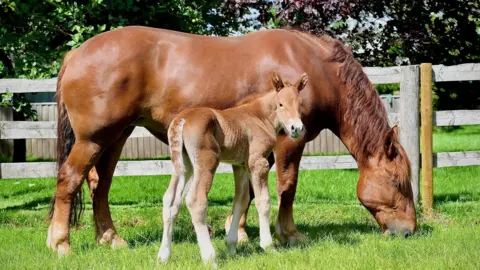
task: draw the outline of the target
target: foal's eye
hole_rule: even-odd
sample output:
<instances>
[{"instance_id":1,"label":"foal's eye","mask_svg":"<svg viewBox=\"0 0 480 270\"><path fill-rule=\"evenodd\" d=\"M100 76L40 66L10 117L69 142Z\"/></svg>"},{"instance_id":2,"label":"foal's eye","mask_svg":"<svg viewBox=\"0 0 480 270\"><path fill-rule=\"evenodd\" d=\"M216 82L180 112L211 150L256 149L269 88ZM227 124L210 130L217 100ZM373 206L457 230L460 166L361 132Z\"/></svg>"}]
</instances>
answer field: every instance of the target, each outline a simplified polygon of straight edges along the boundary
<instances>
[{"instance_id":1,"label":"foal's eye","mask_svg":"<svg viewBox=\"0 0 480 270\"><path fill-rule=\"evenodd\" d=\"M279 107L283 107L283 104L281 103L279 103Z\"/></svg>"}]
</instances>

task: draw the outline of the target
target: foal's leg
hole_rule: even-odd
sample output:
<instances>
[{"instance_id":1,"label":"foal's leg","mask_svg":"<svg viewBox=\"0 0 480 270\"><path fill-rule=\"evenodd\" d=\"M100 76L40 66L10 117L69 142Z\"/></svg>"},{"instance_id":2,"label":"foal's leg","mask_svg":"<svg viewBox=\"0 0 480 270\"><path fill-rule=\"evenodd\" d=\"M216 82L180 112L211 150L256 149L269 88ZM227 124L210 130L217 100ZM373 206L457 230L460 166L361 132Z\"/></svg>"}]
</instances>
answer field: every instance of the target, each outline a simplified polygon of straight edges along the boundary
<instances>
[{"instance_id":1,"label":"foal's leg","mask_svg":"<svg viewBox=\"0 0 480 270\"><path fill-rule=\"evenodd\" d=\"M250 183L250 174L249 177L249 182L248 180L249 185L248 190L249 188L249 198L246 210L245 210L240 219L238 230L238 242L248 242L248 236L245 231L246 227L246 221L248 213L249 208L251 204L251 202L254 198L254 192L251 184ZM229 232L232 220L233 214L233 213L226 217L225 227L226 235ZM269 166L271 170L271 168L275 162L273 153L271 153L268 158Z\"/></svg>"},{"instance_id":2,"label":"foal's leg","mask_svg":"<svg viewBox=\"0 0 480 270\"><path fill-rule=\"evenodd\" d=\"M202 146L197 148L198 149L194 159L191 158L194 169L193 179L191 183L190 189L185 199L187 206L192 217L192 221L197 235L197 239L203 261L207 264L212 263L215 267L215 250L211 242L207 224L206 222L207 206L207 195L212 185L214 174L219 162L219 149L218 144L214 141L213 136L206 135L206 138L202 142ZM194 156L189 153L190 157Z\"/></svg>"},{"instance_id":3,"label":"foal's leg","mask_svg":"<svg viewBox=\"0 0 480 270\"><path fill-rule=\"evenodd\" d=\"M112 247L119 247L128 245L122 238L118 236L112 220L108 202L108 195L116 165L120 157L124 144L132 132L135 127L131 127L124 131L122 135L110 146L103 152L95 167L97 171L98 177L97 186L93 185L93 181L89 180L89 186L93 195L93 207L95 226L96 239L99 244L111 244ZM88 177L92 177L91 172L90 172Z\"/></svg>"},{"instance_id":4,"label":"foal's leg","mask_svg":"<svg viewBox=\"0 0 480 270\"><path fill-rule=\"evenodd\" d=\"M184 167L186 168L184 169L176 171L172 174L170 183L168 188L164 195L163 200L163 221L164 225L161 246L158 255L158 259L163 263L167 263L171 253L171 246L173 230L173 225L175 220L178 215L180 206L182 202L182 193L185 187L186 181L188 181L192 174L192 169L190 164ZM187 158L185 156L184 160Z\"/></svg>"},{"instance_id":5,"label":"foal's leg","mask_svg":"<svg viewBox=\"0 0 480 270\"><path fill-rule=\"evenodd\" d=\"M48 247L58 252L59 255L64 255L70 251L69 238L69 230L71 210L71 205L89 171L96 162L101 152L102 148L98 144L79 137L75 143L66 161L59 170L57 178L57 183L55 199L55 206L52 219L48 230L47 243Z\"/></svg>"},{"instance_id":6,"label":"foal's leg","mask_svg":"<svg viewBox=\"0 0 480 270\"><path fill-rule=\"evenodd\" d=\"M272 246L272 238L270 230L270 224L269 220L270 214L270 196L268 188L268 180L269 164L266 158L259 156L253 156L249 158L249 165L251 173L251 182L255 195L255 201L256 207L258 211L259 216L260 234L260 245L265 251Z\"/></svg>"},{"instance_id":7,"label":"foal's leg","mask_svg":"<svg viewBox=\"0 0 480 270\"><path fill-rule=\"evenodd\" d=\"M246 210L248 206L250 197L249 194L249 172L243 167L233 166L233 170L235 181L235 195L233 205L233 212L231 224L226 239L227 246L231 254L234 254L236 251L236 246L238 239L238 227L240 219L242 215Z\"/></svg>"}]
</instances>

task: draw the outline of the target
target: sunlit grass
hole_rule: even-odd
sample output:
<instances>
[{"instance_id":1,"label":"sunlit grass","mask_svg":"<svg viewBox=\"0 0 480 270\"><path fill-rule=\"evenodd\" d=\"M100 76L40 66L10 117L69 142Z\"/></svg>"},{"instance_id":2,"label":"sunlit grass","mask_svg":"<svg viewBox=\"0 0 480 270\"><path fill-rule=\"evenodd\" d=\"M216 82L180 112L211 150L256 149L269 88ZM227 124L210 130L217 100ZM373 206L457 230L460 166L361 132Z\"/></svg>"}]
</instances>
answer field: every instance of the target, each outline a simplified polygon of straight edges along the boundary
<instances>
[{"instance_id":1,"label":"sunlit grass","mask_svg":"<svg viewBox=\"0 0 480 270\"><path fill-rule=\"evenodd\" d=\"M232 174L220 174L216 176L209 198L208 221L213 230L213 240L217 253L218 267L228 269L443 269L477 269L480 262L480 189L479 182L480 166L435 169L435 208L438 213L434 218L426 220L419 215L419 231L409 239L382 237L373 218L358 202L355 191L358 174L356 170L301 171L295 203L295 221L300 231L307 236L308 241L296 247L284 247L275 242L278 253L264 253L259 247L258 219L254 204L250 209L247 231L251 242L240 247L238 255L232 257L227 254L224 242L224 221L231 208L234 188ZM119 233L131 246L125 249L113 249L95 244L91 207L88 206L78 230L73 229L71 236L72 255L59 260L45 245L47 224L44 220L48 210L48 203L54 191L55 179L20 179L0 181L0 269L167 269L192 269L203 268L194 232L187 209L183 206L174 229L174 242L171 260L167 265L157 265L155 260L160 245L162 230L161 208L162 198L169 181L169 176L145 176L141 177L115 177L110 194L111 211ZM270 190L272 198L271 230L277 216L277 200L274 173L270 177Z\"/></svg>"}]
</instances>

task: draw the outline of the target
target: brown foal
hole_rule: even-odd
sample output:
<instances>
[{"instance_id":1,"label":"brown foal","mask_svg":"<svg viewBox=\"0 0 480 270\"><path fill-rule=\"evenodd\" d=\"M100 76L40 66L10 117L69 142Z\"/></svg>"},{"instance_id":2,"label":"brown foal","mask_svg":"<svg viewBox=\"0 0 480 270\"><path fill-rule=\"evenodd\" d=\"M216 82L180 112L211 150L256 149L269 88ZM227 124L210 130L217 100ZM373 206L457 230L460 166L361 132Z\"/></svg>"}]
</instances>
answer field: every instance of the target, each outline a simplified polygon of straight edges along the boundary
<instances>
[{"instance_id":1,"label":"brown foal","mask_svg":"<svg viewBox=\"0 0 480 270\"><path fill-rule=\"evenodd\" d=\"M270 169L268 158L272 152L278 132L284 132L294 139L304 136L304 127L300 117L301 100L299 93L306 85L308 78L306 74L302 75L294 85L288 83L284 84L280 76L275 72L272 78L276 91L270 91L243 105L221 111L203 107L186 109L173 119L168 132L172 160L175 170L163 199L163 216L164 228L162 242L157 258L166 264L170 255L174 219L178 216L183 194L194 225L203 262L215 264L215 251L211 242L206 221L207 203L207 195L212 185L214 174L220 161L232 164L235 181L235 194L233 206L233 216L230 229L226 238L226 243L231 254L236 252L238 224L249 203L249 181L253 188L260 224L260 246L265 250L272 246L272 239L269 226L270 206L270 196L268 188L268 173Z\"/></svg>"},{"instance_id":2,"label":"brown foal","mask_svg":"<svg viewBox=\"0 0 480 270\"><path fill-rule=\"evenodd\" d=\"M359 199L377 221L383 232L413 233L417 225L411 189L409 160L398 140L397 129L389 127L387 114L379 97L359 63L340 41L324 36L318 37L296 31L280 30L264 30L237 37L222 37L202 36L146 27L130 26L98 34L65 56L58 78L57 92L58 116L58 175L47 240L48 246L62 255L70 250L70 223L76 221L82 183L87 178L93 202L96 238L99 243L120 246L127 244L117 233L109 208L108 196L115 168L127 139L136 126L143 126L164 143L168 143L167 131L175 115L190 107L230 108L240 101L266 91L270 88L272 70L277 70L285 80L293 81L304 72L308 74L309 84L300 92L303 102L301 119L305 127L305 136L295 140L283 133L278 134L274 151L279 209L275 228L278 238L283 242L295 243L299 235L293 219L293 208L300 160L306 142L313 140L325 127L331 130L341 139L358 163L360 176L356 191ZM238 232L240 236L245 236L246 211L242 216ZM88 173L95 166L96 172Z\"/></svg>"}]
</instances>

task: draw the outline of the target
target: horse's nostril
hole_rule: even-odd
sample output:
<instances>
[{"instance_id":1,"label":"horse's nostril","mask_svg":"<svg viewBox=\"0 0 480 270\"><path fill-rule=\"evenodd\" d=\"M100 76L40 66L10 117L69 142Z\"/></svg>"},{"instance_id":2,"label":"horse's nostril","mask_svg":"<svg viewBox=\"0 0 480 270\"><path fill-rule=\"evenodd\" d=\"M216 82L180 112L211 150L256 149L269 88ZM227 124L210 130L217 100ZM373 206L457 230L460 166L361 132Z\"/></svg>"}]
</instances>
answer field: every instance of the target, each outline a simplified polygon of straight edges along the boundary
<instances>
[{"instance_id":1,"label":"horse's nostril","mask_svg":"<svg viewBox=\"0 0 480 270\"><path fill-rule=\"evenodd\" d=\"M410 232L405 232L403 236L405 239L409 237L411 235Z\"/></svg>"}]
</instances>

